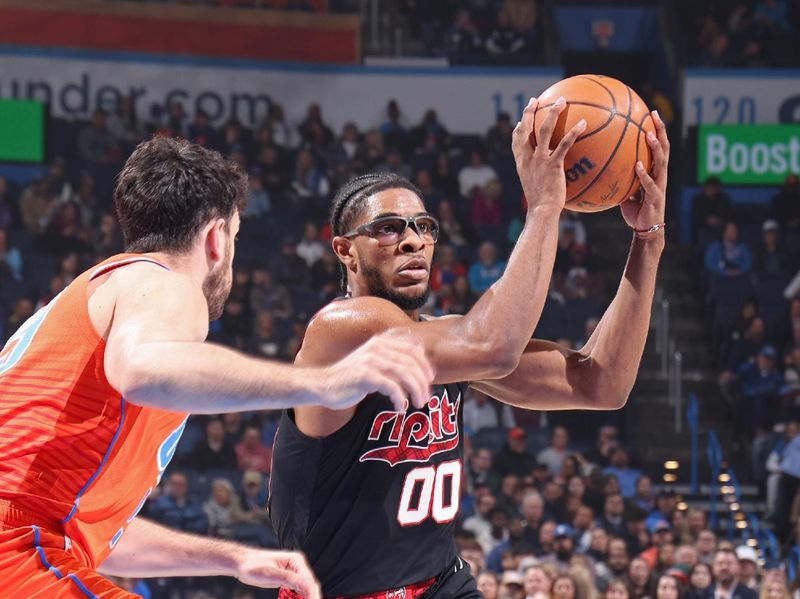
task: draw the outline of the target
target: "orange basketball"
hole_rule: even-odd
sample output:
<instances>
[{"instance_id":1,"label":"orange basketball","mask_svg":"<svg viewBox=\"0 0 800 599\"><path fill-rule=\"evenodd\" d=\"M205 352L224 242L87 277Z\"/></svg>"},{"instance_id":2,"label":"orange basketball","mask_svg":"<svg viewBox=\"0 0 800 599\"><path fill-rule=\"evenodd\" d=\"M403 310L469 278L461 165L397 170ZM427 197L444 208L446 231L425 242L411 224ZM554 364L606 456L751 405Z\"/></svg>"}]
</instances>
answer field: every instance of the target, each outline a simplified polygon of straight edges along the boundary
<instances>
[{"instance_id":1,"label":"orange basketball","mask_svg":"<svg viewBox=\"0 0 800 599\"><path fill-rule=\"evenodd\" d=\"M582 118L587 122L586 130L576 141L565 157L565 172L567 179L567 197L566 208L580 212L593 212L605 210L620 204L638 191L641 186L635 172L636 161L641 161L649 173L652 161L651 152L646 140L646 133L656 129L646 105L630 87L615 79L598 75L578 75L563 80L551 86L540 95L534 119L534 135L538 134L548 108L562 95L566 100L566 106L559 118L550 143L551 150L555 148L565 134Z\"/></svg>"}]
</instances>

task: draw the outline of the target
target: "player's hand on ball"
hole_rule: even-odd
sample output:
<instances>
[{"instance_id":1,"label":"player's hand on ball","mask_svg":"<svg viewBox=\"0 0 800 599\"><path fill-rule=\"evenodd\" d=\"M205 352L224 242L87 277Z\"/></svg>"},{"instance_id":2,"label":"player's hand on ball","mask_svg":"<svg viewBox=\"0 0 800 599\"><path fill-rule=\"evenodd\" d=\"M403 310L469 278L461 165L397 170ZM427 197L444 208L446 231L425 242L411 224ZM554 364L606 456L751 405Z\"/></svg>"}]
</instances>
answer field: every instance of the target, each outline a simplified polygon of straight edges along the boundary
<instances>
[{"instance_id":1,"label":"player's hand on ball","mask_svg":"<svg viewBox=\"0 0 800 599\"><path fill-rule=\"evenodd\" d=\"M332 409L343 409L357 404L368 394L376 392L388 397L397 411L406 411L409 401L416 408L422 408L430 399L430 386L434 377L434 371L423 350L406 335L394 330L375 336L348 356L327 369L322 405Z\"/></svg>"},{"instance_id":2,"label":"player's hand on ball","mask_svg":"<svg viewBox=\"0 0 800 599\"><path fill-rule=\"evenodd\" d=\"M532 144L535 113L538 105L536 99L531 99L513 133L512 148L520 181L528 203L529 211L539 206L552 205L559 210L563 208L566 200L566 178L564 170L564 158L578 137L586 128L586 122L582 119L565 135L554 150L550 151L550 142L560 114L567 104L562 96L553 105L546 109L547 113L536 138L535 148Z\"/></svg>"},{"instance_id":3,"label":"player's hand on ball","mask_svg":"<svg viewBox=\"0 0 800 599\"><path fill-rule=\"evenodd\" d=\"M322 595L320 586L315 577L303 554L298 552L254 550L245 551L238 566L236 576L242 583L257 587L268 588L285 587L297 592L307 599L321 599Z\"/></svg>"},{"instance_id":4,"label":"player's hand on ball","mask_svg":"<svg viewBox=\"0 0 800 599\"><path fill-rule=\"evenodd\" d=\"M656 135L648 133L647 142L651 150L653 159L652 176L645 171L641 162L636 164L635 169L642 186L641 199L637 198L624 202L620 205L623 217L628 225L635 230L640 231L646 230L657 224L664 223L665 213L667 178L670 146L665 125L656 111L652 111L651 115L656 129Z\"/></svg>"}]
</instances>

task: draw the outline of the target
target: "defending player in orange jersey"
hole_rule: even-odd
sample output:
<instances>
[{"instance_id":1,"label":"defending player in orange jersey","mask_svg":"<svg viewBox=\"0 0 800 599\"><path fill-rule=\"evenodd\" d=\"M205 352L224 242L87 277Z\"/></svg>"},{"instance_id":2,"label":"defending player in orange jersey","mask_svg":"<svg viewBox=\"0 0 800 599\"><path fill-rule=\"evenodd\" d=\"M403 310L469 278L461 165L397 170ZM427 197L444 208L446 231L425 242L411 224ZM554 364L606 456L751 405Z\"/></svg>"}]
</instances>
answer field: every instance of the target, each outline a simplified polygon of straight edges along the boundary
<instances>
[{"instance_id":1,"label":"defending player in orange jersey","mask_svg":"<svg viewBox=\"0 0 800 599\"><path fill-rule=\"evenodd\" d=\"M422 352L398 335L374 339L327 368L297 368L250 358L225 348L205 343L209 319L218 318L231 287L234 244L247 183L240 170L216 153L183 141L160 138L141 144L126 163L114 197L128 253L111 258L82 275L28 321L9 339L0 356L0 598L132 597L97 573L139 577L229 575L256 586L288 586L309 597L319 597L319 587L301 553L273 552L177 532L135 517L170 462L190 412L213 413L321 404L336 410L355 405L366 393L378 391L391 397L397 409L403 409L408 397L416 407L425 403L433 373Z\"/></svg>"}]
</instances>

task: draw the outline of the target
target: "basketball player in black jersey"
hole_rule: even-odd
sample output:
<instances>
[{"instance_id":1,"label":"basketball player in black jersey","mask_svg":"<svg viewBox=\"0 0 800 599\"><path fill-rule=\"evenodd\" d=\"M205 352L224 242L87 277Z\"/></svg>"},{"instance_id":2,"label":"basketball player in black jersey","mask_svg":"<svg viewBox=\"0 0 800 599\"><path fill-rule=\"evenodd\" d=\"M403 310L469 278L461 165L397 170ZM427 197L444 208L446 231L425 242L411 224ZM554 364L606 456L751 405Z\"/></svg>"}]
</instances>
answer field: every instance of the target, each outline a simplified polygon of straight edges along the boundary
<instances>
[{"instance_id":1,"label":"basketball player in black jersey","mask_svg":"<svg viewBox=\"0 0 800 599\"><path fill-rule=\"evenodd\" d=\"M586 126L580 122L551 153L548 146L563 100L547 110L536 149L529 144L536 102L531 100L514 132L513 148L517 169L528 203L527 221L502 276L465 316L423 321L418 312L429 293L428 280L439 225L426 211L418 189L396 175L369 175L352 180L338 192L332 216L334 249L346 273L347 297L324 308L310 323L297 364L320 366L332 363L374 335L390 329L407 332L426 353L437 372L428 407L396 412L386 397L369 395L356 407L340 411L305 406L284 414L275 442L270 503L272 521L283 549L303 550L320 581L325 597L352 596L412 599L416 597L459 598L481 597L467 566L458 558L452 534L459 504L463 460L462 402L468 384L510 405L533 409L615 409L623 406L632 387L646 338L657 267L664 245L664 220L668 143L663 122L654 114L658 136L649 138L655 165L652 178L637 164L637 172L645 191L642 201L625 202L620 210L634 232L629 258L618 292L591 338L580 351L569 351L552 343L531 339L546 297L557 246L559 214L565 205L564 155ZM297 597L289 590L281 590L282 598Z\"/></svg>"}]
</instances>

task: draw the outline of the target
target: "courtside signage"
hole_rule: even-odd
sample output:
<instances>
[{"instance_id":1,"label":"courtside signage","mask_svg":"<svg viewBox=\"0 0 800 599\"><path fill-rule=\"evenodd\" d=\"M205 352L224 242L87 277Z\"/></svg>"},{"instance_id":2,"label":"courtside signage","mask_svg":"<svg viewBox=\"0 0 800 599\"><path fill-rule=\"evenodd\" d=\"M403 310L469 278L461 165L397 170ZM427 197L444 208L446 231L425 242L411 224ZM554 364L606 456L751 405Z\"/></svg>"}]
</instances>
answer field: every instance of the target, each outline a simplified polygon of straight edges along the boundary
<instances>
[{"instance_id":1,"label":"courtside signage","mask_svg":"<svg viewBox=\"0 0 800 599\"><path fill-rule=\"evenodd\" d=\"M97 106L111 112L123 96L131 97L141 123L151 120L153 107L180 101L191 118L199 108L205 110L217 126L234 115L247 127L259 125L272 101L282 105L288 125L296 125L304 119L309 104L322 105L323 118L338 136L347 121L354 122L363 130L379 126L384 122L386 106L390 99L396 99L402 111L404 126L418 126L427 110L436 110L441 123L452 132L484 135L500 111L507 111L515 121L531 96L537 95L562 77L559 69L421 68L345 67L232 60L183 59L168 56L101 54L86 51L42 50L0 46L0 98L34 99L49 104L51 115L58 117L88 119Z\"/></svg>"},{"instance_id":2,"label":"courtside signage","mask_svg":"<svg viewBox=\"0 0 800 599\"><path fill-rule=\"evenodd\" d=\"M691 126L705 124L787 124L800 123L800 71L785 69L685 69L683 81L683 113L684 135Z\"/></svg>"},{"instance_id":3,"label":"courtside signage","mask_svg":"<svg viewBox=\"0 0 800 599\"><path fill-rule=\"evenodd\" d=\"M698 179L700 183L710 177L717 177L725 184L759 184L770 185L782 183L788 173L800 174L800 125L759 125L747 126L725 125L701 125L698 132Z\"/></svg>"}]
</instances>

